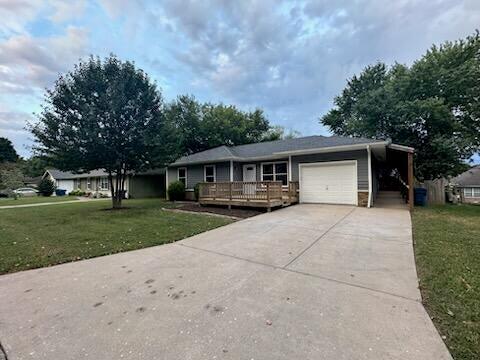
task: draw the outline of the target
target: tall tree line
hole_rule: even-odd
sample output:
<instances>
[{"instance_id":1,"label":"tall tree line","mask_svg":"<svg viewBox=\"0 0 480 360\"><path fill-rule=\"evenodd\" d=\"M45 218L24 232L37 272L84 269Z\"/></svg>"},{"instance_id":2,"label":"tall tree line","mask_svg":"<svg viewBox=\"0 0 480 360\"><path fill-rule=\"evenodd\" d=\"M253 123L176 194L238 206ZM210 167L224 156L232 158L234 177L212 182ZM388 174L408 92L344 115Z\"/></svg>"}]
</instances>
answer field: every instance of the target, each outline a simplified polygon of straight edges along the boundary
<instances>
[{"instance_id":1,"label":"tall tree line","mask_svg":"<svg viewBox=\"0 0 480 360\"><path fill-rule=\"evenodd\" d=\"M421 179L433 179L444 176L455 175L464 170L469 158L480 150L480 37L478 32L461 40L445 43L439 46L433 46L419 59L410 66L395 64L390 67L383 63L378 63L368 66L358 75L350 79L341 94L335 98L334 106L320 121L336 134L374 138L390 138L393 142L410 146L416 148L415 157L416 176Z\"/></svg>"}]
</instances>

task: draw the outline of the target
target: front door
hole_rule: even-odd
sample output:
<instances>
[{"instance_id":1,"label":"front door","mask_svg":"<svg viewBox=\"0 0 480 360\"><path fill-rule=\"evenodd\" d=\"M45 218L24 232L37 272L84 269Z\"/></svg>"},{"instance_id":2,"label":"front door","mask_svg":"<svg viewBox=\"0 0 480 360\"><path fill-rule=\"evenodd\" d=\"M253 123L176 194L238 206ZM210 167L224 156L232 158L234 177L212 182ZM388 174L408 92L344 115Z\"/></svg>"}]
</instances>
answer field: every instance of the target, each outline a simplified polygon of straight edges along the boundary
<instances>
[{"instance_id":1,"label":"front door","mask_svg":"<svg viewBox=\"0 0 480 360\"><path fill-rule=\"evenodd\" d=\"M243 184L243 190L244 194L248 195L252 195L256 193L256 184L253 182L256 182L256 165L254 164L246 164L244 165L243 166L243 181L248 183Z\"/></svg>"}]
</instances>

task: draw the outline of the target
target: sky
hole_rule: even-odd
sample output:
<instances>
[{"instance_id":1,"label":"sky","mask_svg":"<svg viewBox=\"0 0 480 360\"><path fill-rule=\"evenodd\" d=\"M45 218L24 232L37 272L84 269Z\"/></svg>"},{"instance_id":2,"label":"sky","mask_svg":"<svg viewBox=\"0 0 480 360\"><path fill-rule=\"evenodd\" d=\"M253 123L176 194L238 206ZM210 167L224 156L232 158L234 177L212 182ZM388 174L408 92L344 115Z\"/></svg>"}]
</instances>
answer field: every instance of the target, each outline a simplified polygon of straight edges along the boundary
<instances>
[{"instance_id":1,"label":"sky","mask_svg":"<svg viewBox=\"0 0 480 360\"><path fill-rule=\"evenodd\" d=\"M25 127L41 109L45 89L51 88L58 75L69 71L78 60L92 54L103 57L113 53L125 60L133 61L156 81L167 102L182 94L193 94L198 100L233 104L244 110L263 109L272 124L298 131L303 135L329 135L329 131L319 123L319 118L332 107L334 98L344 87L348 78L361 71L366 65L377 62L410 64L424 53L432 44L461 38L473 33L480 25L480 0L474 0L341 0L291 1L269 0L178 0L148 1L124 0L0 0L0 136L10 138L20 156L28 157L31 153L32 138Z\"/></svg>"}]
</instances>

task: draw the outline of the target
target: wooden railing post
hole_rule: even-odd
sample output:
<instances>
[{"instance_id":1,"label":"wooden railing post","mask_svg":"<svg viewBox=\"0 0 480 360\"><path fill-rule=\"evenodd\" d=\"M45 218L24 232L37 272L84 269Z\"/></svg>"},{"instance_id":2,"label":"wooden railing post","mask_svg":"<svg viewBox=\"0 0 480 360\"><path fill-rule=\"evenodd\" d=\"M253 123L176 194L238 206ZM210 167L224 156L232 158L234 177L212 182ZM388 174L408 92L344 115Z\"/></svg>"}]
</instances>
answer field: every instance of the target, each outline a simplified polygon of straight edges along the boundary
<instances>
[{"instance_id":1,"label":"wooden railing post","mask_svg":"<svg viewBox=\"0 0 480 360\"><path fill-rule=\"evenodd\" d=\"M269 212L271 211L270 200L270 184L268 181L266 185L267 205L268 203L267 207L267 211Z\"/></svg>"}]
</instances>

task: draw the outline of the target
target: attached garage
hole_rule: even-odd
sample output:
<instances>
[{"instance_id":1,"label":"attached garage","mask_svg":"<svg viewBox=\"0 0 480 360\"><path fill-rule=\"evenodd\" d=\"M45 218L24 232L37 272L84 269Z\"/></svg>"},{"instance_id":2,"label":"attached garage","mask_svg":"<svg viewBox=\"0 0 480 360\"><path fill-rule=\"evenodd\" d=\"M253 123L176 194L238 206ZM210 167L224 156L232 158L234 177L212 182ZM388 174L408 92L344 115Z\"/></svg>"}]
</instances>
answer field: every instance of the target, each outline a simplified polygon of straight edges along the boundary
<instances>
[{"instance_id":1,"label":"attached garage","mask_svg":"<svg viewBox=\"0 0 480 360\"><path fill-rule=\"evenodd\" d=\"M358 200L357 169L357 160L343 161L323 162L299 164L299 176L300 202L305 203L316 203L339 204L357 205Z\"/></svg>"}]
</instances>

